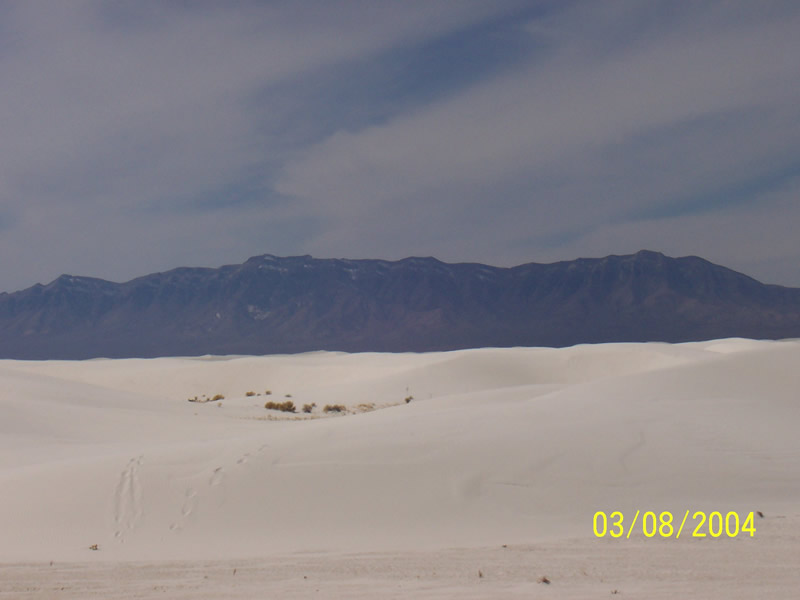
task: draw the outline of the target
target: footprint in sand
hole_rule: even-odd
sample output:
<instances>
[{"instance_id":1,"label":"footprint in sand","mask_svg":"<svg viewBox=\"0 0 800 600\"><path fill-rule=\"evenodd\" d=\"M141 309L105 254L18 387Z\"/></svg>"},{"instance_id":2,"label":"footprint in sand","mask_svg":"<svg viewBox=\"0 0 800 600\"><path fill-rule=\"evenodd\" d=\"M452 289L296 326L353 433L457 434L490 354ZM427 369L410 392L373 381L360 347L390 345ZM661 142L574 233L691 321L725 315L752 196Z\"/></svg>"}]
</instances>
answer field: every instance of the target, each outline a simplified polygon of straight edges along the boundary
<instances>
[{"instance_id":1,"label":"footprint in sand","mask_svg":"<svg viewBox=\"0 0 800 600\"><path fill-rule=\"evenodd\" d=\"M142 488L139 479L139 471L143 462L143 456L131 458L125 469L121 472L118 483L114 492L114 518L117 529L114 536L121 541L124 541L125 532L134 529L137 523L143 514Z\"/></svg>"},{"instance_id":2,"label":"footprint in sand","mask_svg":"<svg viewBox=\"0 0 800 600\"><path fill-rule=\"evenodd\" d=\"M185 499L181 509L181 516L178 522L171 523L168 529L175 531L180 531L183 529L182 524L195 510L197 493L195 489L191 488L187 488L185 494Z\"/></svg>"},{"instance_id":3,"label":"footprint in sand","mask_svg":"<svg viewBox=\"0 0 800 600\"><path fill-rule=\"evenodd\" d=\"M187 517L192 514L195 506L195 499L198 493L193 489L189 487L186 491L186 499L181 510L182 517Z\"/></svg>"},{"instance_id":4,"label":"footprint in sand","mask_svg":"<svg viewBox=\"0 0 800 600\"><path fill-rule=\"evenodd\" d=\"M216 467L209 481L209 486L217 486L221 484L223 480L224 476L224 471L222 467Z\"/></svg>"},{"instance_id":5,"label":"footprint in sand","mask_svg":"<svg viewBox=\"0 0 800 600\"><path fill-rule=\"evenodd\" d=\"M198 491L192 488L187 488L183 505L181 509L181 516L179 520L170 524L169 529L173 531L181 531L185 520L195 511L197 505L198 495ZM208 481L208 487L219 487L223 482L225 475L225 469L221 466L214 469ZM236 460L236 465L243 466L247 464L251 457L251 453L246 453ZM257 453L261 453L270 446L266 444L258 448ZM220 503L225 501L220 499Z\"/></svg>"}]
</instances>

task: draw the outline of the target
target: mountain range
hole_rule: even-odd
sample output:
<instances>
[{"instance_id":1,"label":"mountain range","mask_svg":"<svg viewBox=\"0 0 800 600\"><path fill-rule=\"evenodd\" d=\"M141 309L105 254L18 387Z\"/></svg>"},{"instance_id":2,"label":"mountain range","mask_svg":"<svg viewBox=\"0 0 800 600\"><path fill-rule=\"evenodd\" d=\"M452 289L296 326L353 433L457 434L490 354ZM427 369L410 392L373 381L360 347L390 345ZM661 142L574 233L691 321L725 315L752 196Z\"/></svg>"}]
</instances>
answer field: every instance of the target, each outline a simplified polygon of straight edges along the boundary
<instances>
[{"instance_id":1,"label":"mountain range","mask_svg":"<svg viewBox=\"0 0 800 600\"><path fill-rule=\"evenodd\" d=\"M269 254L219 268L180 268L119 283L93 278L63 275L50 283L0 295L0 357L24 359L83 359L97 357L150 357L175 355L292 353L317 350L360 351L425 351L494 346L566 346L581 343L652 341L680 342L727 337L777 338L800 337L800 289L763 284L747 276L697 257L672 258L656 252L642 251L635 254L543 264L532 263L506 268L470 263L448 264L432 258L408 258L400 261L317 259L310 256L278 257Z\"/></svg>"}]
</instances>

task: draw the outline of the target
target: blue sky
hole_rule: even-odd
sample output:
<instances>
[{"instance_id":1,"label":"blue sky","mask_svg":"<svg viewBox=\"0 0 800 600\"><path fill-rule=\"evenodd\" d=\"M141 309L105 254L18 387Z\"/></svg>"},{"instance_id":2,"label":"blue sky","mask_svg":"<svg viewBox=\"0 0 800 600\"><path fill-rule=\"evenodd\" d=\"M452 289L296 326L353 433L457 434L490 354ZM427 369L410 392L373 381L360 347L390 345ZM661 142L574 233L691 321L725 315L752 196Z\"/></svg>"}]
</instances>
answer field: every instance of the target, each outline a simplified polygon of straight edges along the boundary
<instances>
[{"instance_id":1,"label":"blue sky","mask_svg":"<svg viewBox=\"0 0 800 600\"><path fill-rule=\"evenodd\" d=\"M544 1L261 1L0 1L0 290L12 291L68 273L122 280L179 266L218 266L261 254L397 259L412 255L432 255L447 261L477 261L501 266L634 252L645 247L675 256L699 255L771 283L800 286L800 2L743 0L691 2L626 0Z\"/></svg>"}]
</instances>

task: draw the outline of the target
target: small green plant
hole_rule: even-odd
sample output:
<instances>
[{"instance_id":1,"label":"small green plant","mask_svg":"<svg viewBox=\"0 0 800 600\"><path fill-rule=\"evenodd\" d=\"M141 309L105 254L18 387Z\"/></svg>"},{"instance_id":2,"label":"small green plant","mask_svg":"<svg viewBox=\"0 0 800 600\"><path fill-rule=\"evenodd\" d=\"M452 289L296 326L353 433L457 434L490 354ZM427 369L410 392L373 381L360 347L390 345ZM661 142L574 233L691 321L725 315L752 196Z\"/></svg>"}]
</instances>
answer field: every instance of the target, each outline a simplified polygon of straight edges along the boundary
<instances>
[{"instance_id":1,"label":"small green plant","mask_svg":"<svg viewBox=\"0 0 800 600\"><path fill-rule=\"evenodd\" d=\"M296 407L292 401L280 402L274 402L270 401L265 404L266 409L274 410L278 410L284 412L296 413Z\"/></svg>"},{"instance_id":2,"label":"small green plant","mask_svg":"<svg viewBox=\"0 0 800 600\"><path fill-rule=\"evenodd\" d=\"M252 397L256 395L257 394L253 391L249 391L244 395L247 397Z\"/></svg>"},{"instance_id":3,"label":"small green plant","mask_svg":"<svg viewBox=\"0 0 800 600\"><path fill-rule=\"evenodd\" d=\"M312 403L310 404L304 404L302 409L304 413L311 413L316 406L316 403Z\"/></svg>"},{"instance_id":4,"label":"small green plant","mask_svg":"<svg viewBox=\"0 0 800 600\"><path fill-rule=\"evenodd\" d=\"M336 412L337 413L346 411L346 407L342 405L336 404L334 405L327 405L323 408L323 412L328 413L332 412Z\"/></svg>"}]
</instances>

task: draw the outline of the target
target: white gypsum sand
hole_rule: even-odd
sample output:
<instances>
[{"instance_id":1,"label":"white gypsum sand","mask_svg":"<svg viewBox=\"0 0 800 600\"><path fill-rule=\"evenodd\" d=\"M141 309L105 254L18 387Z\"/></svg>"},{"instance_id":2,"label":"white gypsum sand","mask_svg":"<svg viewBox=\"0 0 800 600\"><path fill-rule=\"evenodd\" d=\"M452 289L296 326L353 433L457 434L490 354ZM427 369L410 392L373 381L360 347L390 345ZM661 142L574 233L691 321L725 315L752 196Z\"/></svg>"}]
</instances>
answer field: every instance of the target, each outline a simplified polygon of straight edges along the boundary
<instances>
[{"instance_id":1,"label":"white gypsum sand","mask_svg":"<svg viewBox=\"0 0 800 600\"><path fill-rule=\"evenodd\" d=\"M430 354L362 354L314 353L294 356L169 358L148 360L0 361L0 599L7 589L13 598L280 597L527 597L543 591L562 599L621 593L626 597L675 598L791 597L797 588L796 558L800 549L800 368L800 343L733 339L691 344L611 344L565 348L482 349ZM681 539L644 538L640 526L629 539L595 538L591 523L596 511L623 511L629 523L636 511L674 512L677 526L685 511L758 512L756 536L692 538L688 525ZM296 403L296 415L263 408L268 401ZM323 413L324 405L346 405L348 414ZM218 394L226 396L219 402L186 402ZM304 404L316 404L310 415L300 411Z\"/></svg>"}]
</instances>

